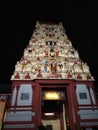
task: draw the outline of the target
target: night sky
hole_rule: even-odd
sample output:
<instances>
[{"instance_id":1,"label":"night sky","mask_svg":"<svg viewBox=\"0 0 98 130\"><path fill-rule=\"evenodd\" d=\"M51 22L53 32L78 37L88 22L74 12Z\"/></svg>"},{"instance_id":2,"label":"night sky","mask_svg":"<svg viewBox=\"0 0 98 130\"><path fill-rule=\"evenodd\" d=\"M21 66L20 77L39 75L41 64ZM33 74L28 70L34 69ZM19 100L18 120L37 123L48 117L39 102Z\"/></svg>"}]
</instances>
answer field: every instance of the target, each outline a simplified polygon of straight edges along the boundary
<instances>
[{"instance_id":1,"label":"night sky","mask_svg":"<svg viewBox=\"0 0 98 130\"><path fill-rule=\"evenodd\" d=\"M90 70L95 79L94 83L96 87L97 92L98 90L98 60L97 62L98 56L97 52L98 46L97 48L98 40L98 32L97 34L98 28L98 23L97 16L98 18L97 8L97 4L88 0L75 2L71 2L70 0L66 1L66 0L64 2L60 1L59 2L51 0L39 1L34 2L34 0L30 1L31 0L21 1L16 1L10 2L8 1L0 3L0 34L0 49L1 47L0 54L0 74L1 72L0 80L0 84L5 84L10 83L10 79L12 74L13 74L16 62L22 58L24 50L29 43L29 41L33 32L34 26L35 28L36 21L43 22L52 22L57 23L62 22L63 25L66 31L66 33L68 37L72 43L74 48L78 50L80 57L83 61L87 63L90 68Z\"/></svg>"}]
</instances>

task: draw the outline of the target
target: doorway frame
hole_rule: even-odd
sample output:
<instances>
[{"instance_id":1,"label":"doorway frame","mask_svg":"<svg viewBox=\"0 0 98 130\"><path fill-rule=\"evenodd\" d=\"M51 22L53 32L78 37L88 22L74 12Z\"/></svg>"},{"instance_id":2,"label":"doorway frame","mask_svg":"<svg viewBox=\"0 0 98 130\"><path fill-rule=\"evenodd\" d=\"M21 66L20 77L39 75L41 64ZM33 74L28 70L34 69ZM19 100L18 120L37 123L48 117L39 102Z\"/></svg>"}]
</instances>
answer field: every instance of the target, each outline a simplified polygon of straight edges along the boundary
<instances>
[{"instance_id":1,"label":"doorway frame","mask_svg":"<svg viewBox=\"0 0 98 130\"><path fill-rule=\"evenodd\" d=\"M74 80L69 79L71 80L56 79L43 79L45 80L41 79L37 79L36 82L40 88L40 115L41 113L41 96L42 88L51 86L52 87L53 86L55 88L58 86L59 89L61 87L66 89L67 97L68 108L69 120L69 124L71 129L74 130L75 130L75 126L74 128L76 122L75 121L76 116L75 118L76 114L75 116L75 110L72 99L72 90L71 90L74 84ZM62 119L61 123L62 121L62 130L64 130L64 123ZM41 119L40 117L40 122L38 123L41 123ZM77 100L75 99L74 99L75 101Z\"/></svg>"}]
</instances>

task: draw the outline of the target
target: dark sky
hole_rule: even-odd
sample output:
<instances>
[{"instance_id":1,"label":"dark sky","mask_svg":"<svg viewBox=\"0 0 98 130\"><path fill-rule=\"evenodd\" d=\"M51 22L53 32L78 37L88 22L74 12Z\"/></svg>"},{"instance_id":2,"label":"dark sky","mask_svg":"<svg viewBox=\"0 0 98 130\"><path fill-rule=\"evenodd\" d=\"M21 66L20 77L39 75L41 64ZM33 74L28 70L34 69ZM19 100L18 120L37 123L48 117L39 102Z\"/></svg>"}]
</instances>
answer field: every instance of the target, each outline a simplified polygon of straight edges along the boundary
<instances>
[{"instance_id":1,"label":"dark sky","mask_svg":"<svg viewBox=\"0 0 98 130\"><path fill-rule=\"evenodd\" d=\"M56 22L54 23L62 22L63 25L66 31L66 33L73 45L78 51L81 59L85 62L87 63L90 68L90 70L95 79L94 83L98 91L98 82L97 84L98 78L98 60L97 62L98 56L97 52L98 46L97 48L98 40L98 32L97 34L98 27L98 23L97 16L98 18L97 8L97 4L88 0L79 0L78 2L73 0L75 2L73 2L69 0L63 2L60 0L61 1L54 0L50 1L46 0L45 1L41 0L34 2L34 0L28 0L24 1L20 0L19 2L17 1L8 1L0 3L0 33L1 37L0 38L0 60L1 58L0 66L0 70L1 74L0 79L0 84L6 83L10 83L10 78L13 73L15 66L16 62L21 59L24 50L28 44L37 20L39 21L48 22Z\"/></svg>"}]
</instances>

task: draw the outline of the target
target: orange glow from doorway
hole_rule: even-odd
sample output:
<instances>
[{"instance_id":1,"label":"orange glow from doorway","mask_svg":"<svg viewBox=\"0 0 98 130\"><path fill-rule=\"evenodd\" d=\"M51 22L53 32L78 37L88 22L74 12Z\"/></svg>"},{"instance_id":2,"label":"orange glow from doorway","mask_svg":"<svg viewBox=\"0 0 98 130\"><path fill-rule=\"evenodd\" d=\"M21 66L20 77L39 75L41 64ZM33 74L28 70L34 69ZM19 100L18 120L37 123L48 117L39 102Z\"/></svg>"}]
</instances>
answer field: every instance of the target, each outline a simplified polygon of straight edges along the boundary
<instances>
[{"instance_id":1,"label":"orange glow from doorway","mask_svg":"<svg viewBox=\"0 0 98 130\"><path fill-rule=\"evenodd\" d=\"M45 95L45 99L49 99L56 100L60 99L60 93L58 92L46 92Z\"/></svg>"}]
</instances>

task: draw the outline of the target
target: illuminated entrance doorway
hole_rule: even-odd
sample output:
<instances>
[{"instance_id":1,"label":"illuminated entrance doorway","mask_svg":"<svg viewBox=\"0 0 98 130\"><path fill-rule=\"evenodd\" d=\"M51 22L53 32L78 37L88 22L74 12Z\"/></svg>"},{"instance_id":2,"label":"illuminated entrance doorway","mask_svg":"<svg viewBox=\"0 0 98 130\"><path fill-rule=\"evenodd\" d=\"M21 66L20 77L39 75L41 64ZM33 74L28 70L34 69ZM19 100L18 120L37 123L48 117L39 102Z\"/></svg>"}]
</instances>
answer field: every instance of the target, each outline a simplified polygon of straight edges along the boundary
<instances>
[{"instance_id":1,"label":"illuminated entrance doorway","mask_svg":"<svg viewBox=\"0 0 98 130\"><path fill-rule=\"evenodd\" d=\"M42 88L42 98L41 102L42 100L41 107L41 118L44 125L46 126L47 130L67 130L67 129L69 126L68 110L68 106L66 92L66 88L61 88L62 87L58 88Z\"/></svg>"}]
</instances>

